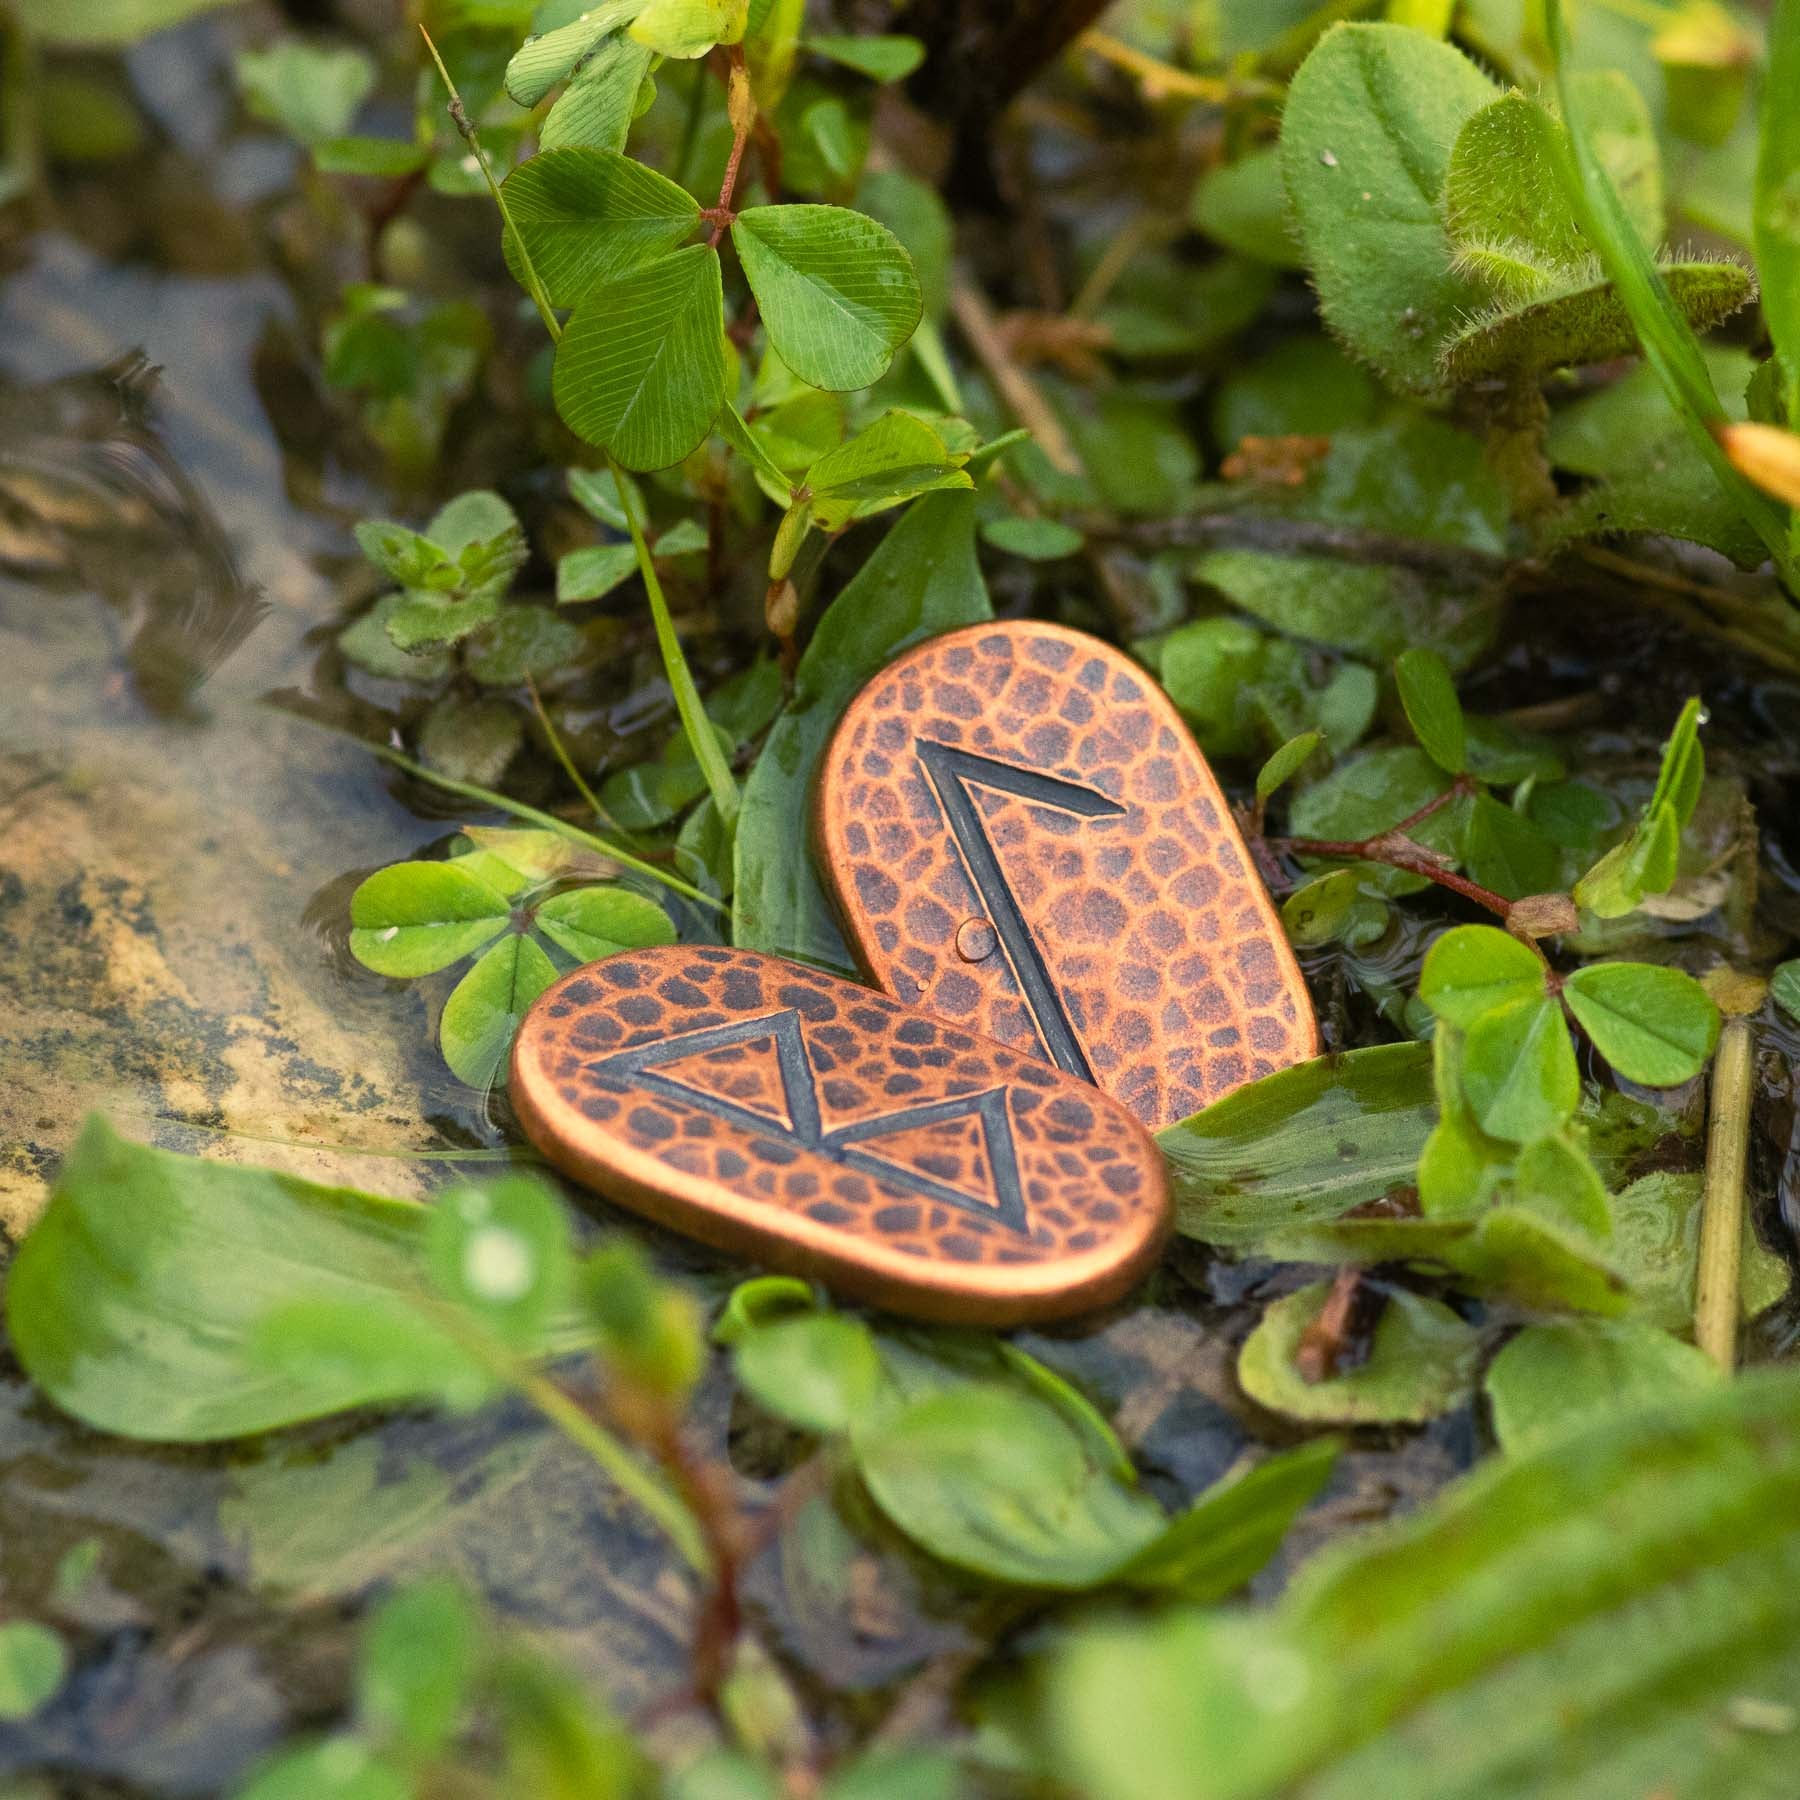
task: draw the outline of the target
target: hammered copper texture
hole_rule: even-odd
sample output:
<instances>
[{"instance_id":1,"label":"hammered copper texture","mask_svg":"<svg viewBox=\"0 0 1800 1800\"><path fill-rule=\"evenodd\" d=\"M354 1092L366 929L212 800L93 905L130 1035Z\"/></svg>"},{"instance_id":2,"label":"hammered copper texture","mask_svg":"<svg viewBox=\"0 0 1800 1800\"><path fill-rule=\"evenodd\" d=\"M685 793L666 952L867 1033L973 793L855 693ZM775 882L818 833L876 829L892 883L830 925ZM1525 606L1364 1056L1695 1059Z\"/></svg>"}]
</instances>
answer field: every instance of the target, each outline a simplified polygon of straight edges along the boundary
<instances>
[{"instance_id":1,"label":"hammered copper texture","mask_svg":"<svg viewBox=\"0 0 1800 1800\"><path fill-rule=\"evenodd\" d=\"M1318 1053L1316 1024L1300 972L1214 775L1161 687L1123 654L1083 634L1038 622L1009 622L961 629L927 641L887 666L853 700L825 753L814 803L818 857L856 953L873 979L897 998L1092 1079L1154 1130L1186 1116L1247 1082Z\"/></svg>"},{"instance_id":2,"label":"hammered copper texture","mask_svg":"<svg viewBox=\"0 0 1800 1800\"><path fill-rule=\"evenodd\" d=\"M833 976L756 953L713 947L673 946L610 956L564 976L529 1009L512 1052L511 1095L529 1138L552 1163L611 1197L695 1237L918 1317L1004 1324L1077 1312L1123 1293L1154 1257L1169 1219L1163 1159L1128 1111L1046 1064Z\"/></svg>"}]
</instances>

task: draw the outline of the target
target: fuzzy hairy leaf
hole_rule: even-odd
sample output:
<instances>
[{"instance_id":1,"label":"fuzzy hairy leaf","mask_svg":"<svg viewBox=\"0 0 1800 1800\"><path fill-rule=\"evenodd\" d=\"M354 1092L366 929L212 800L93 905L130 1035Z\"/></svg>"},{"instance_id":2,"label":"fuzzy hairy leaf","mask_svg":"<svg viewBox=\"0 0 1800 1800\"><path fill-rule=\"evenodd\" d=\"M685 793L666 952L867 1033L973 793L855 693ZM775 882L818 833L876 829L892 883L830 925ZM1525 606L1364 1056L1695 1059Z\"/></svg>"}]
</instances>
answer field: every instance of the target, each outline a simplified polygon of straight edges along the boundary
<instances>
[{"instance_id":1,"label":"fuzzy hairy leaf","mask_svg":"<svg viewBox=\"0 0 1800 1800\"><path fill-rule=\"evenodd\" d=\"M1327 323L1351 350L1402 391L1431 394L1443 385L1436 350L1464 316L1481 305L1483 292L1454 269L1440 204L1451 147L1465 120L1497 96L1494 86L1461 52L1401 26L1351 23L1326 31L1293 78L1285 111L1280 148L1282 171L1301 244Z\"/></svg>"},{"instance_id":2,"label":"fuzzy hairy leaf","mask_svg":"<svg viewBox=\"0 0 1800 1800\"><path fill-rule=\"evenodd\" d=\"M1445 381L1460 386L1514 372L1540 373L1561 366L1599 362L1630 353L1638 344L1637 327L1611 280L1574 280L1522 303L1495 303L1449 337L1442 347L1440 365ZM1754 295L1755 283L1748 270L1732 262L1683 262L1665 266L1660 272L1673 306L1691 329L1706 331L1729 317Z\"/></svg>"}]
</instances>

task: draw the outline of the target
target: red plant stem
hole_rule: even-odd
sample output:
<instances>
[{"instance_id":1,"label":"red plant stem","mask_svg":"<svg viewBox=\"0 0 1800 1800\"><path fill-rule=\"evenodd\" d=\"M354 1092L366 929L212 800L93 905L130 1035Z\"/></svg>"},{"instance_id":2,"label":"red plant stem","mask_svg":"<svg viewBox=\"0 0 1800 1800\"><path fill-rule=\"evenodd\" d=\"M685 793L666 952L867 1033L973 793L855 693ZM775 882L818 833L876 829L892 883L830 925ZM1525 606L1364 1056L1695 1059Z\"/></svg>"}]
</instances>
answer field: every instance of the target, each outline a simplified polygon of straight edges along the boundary
<instances>
[{"instance_id":1,"label":"red plant stem","mask_svg":"<svg viewBox=\"0 0 1800 1800\"><path fill-rule=\"evenodd\" d=\"M735 217L733 203L742 160L757 116L751 110L748 116L734 125L734 135L716 207L704 210L704 216L714 223L709 241L715 248ZM741 44L729 47L726 83L729 92L737 83L744 83L747 94L747 77L744 53Z\"/></svg>"}]
</instances>

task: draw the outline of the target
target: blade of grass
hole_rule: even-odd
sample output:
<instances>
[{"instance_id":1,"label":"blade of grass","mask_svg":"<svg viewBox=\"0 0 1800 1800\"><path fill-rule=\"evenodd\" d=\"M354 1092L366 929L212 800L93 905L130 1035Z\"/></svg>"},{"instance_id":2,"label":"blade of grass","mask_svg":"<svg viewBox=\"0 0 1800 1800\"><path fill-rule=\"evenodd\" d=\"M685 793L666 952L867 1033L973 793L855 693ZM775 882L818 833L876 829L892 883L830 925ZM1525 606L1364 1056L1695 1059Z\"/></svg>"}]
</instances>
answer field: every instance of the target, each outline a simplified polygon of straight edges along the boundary
<instances>
[{"instance_id":1,"label":"blade of grass","mask_svg":"<svg viewBox=\"0 0 1800 1800\"><path fill-rule=\"evenodd\" d=\"M623 847L560 818L493 790L443 774L391 748L298 711L286 715L304 724L342 738L430 784L555 833L685 897L720 912L729 910L723 903L675 875L648 862Z\"/></svg>"},{"instance_id":2,"label":"blade of grass","mask_svg":"<svg viewBox=\"0 0 1800 1800\"><path fill-rule=\"evenodd\" d=\"M722 820L728 829L735 827L740 802L738 787L714 733L678 637L636 507L622 470L608 451L607 464L613 474L632 539L639 570L649 598L657 640L682 727ZM424 24L419 28L449 96L449 114L476 161L519 257L527 288L553 343L560 341L562 330L523 236L515 228L504 193L494 176L458 90Z\"/></svg>"},{"instance_id":3,"label":"blade of grass","mask_svg":"<svg viewBox=\"0 0 1800 1800\"><path fill-rule=\"evenodd\" d=\"M1714 428L1729 423L1705 365L1696 336L1675 305L1651 255L1637 235L1596 152L1575 84L1570 81L1570 42L1561 0L1547 0L1546 17L1558 98L1567 132L1567 148L1560 155L1562 178L1576 212L1636 330L1644 354L1728 495L1768 548L1785 583L1792 589L1798 586L1789 553L1789 527L1786 511L1759 493L1734 470L1714 436Z\"/></svg>"},{"instance_id":4,"label":"blade of grass","mask_svg":"<svg viewBox=\"0 0 1800 1800\"><path fill-rule=\"evenodd\" d=\"M1768 28L1768 65L1765 71L1753 211L1753 238L1765 320L1777 354L1789 425L1800 425L1800 102L1800 0L1775 0Z\"/></svg>"}]
</instances>

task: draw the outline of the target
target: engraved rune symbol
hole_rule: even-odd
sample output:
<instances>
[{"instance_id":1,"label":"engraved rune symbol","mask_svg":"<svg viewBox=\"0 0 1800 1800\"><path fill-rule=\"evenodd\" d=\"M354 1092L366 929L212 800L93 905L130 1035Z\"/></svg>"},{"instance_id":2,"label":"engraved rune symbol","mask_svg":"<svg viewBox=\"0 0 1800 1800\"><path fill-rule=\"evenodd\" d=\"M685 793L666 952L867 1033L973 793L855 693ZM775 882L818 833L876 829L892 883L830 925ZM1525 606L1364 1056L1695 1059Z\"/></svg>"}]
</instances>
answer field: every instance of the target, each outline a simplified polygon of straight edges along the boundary
<instances>
[{"instance_id":1,"label":"engraved rune symbol","mask_svg":"<svg viewBox=\"0 0 1800 1800\"><path fill-rule=\"evenodd\" d=\"M758 1135L789 1140L839 1165L1024 1234L1029 1228L1004 1086L905 1108L825 1130L814 1073L797 1010L788 1010L681 1033L605 1057L589 1065L589 1073L693 1108ZM860 1146L911 1131L944 1126L965 1119L976 1120L992 1181L992 1199L971 1195L916 1169L883 1158ZM660 1072L664 1065L759 1041L773 1040L787 1121Z\"/></svg>"},{"instance_id":2,"label":"engraved rune symbol","mask_svg":"<svg viewBox=\"0 0 1800 1800\"><path fill-rule=\"evenodd\" d=\"M1008 883L970 787L977 785L1084 817L1120 816L1128 809L1098 791L1036 770L1023 768L931 740L916 739L914 745L1031 1015L1047 1058L1063 1070L1091 1083L1097 1081L1037 942Z\"/></svg>"}]
</instances>

